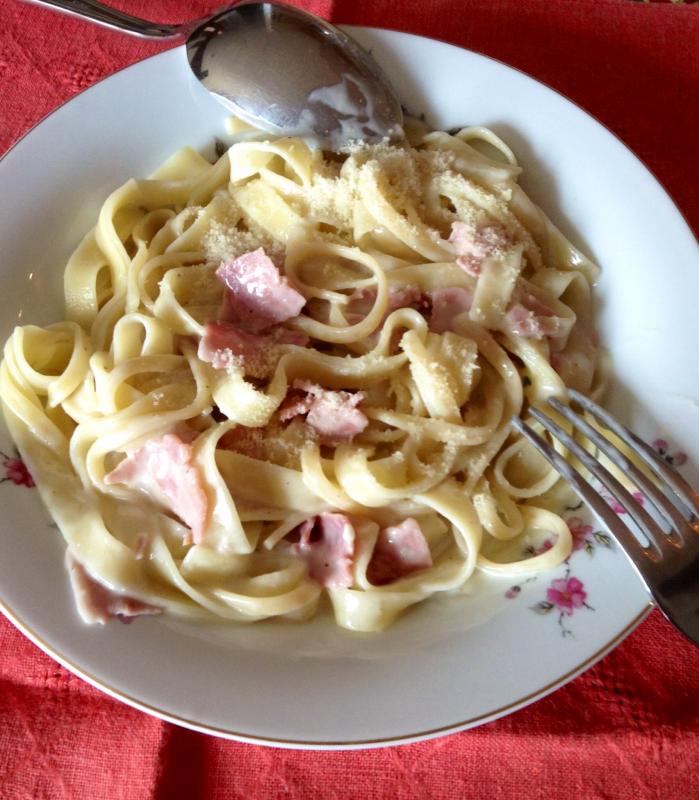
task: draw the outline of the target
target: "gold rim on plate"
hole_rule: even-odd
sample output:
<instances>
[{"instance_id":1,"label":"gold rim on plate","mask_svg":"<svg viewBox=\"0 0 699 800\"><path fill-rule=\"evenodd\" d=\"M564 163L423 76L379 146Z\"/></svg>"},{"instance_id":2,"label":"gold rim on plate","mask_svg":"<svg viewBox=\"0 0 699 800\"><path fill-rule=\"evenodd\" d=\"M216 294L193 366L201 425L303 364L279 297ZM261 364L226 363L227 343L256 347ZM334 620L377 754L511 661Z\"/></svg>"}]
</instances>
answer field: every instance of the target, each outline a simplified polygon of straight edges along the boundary
<instances>
[{"instance_id":1,"label":"gold rim on plate","mask_svg":"<svg viewBox=\"0 0 699 800\"><path fill-rule=\"evenodd\" d=\"M36 645L66 668L93 686L137 709L168 722L212 735L235 740L272 746L277 745L310 749L335 749L367 747L422 740L461 731L487 721L493 721L550 693L590 667L618 644L637 627L654 607L651 602L616 635L592 655L556 680L502 707L471 718L444 726L408 734L371 739L332 741L303 740L274 738L239 732L204 724L163 710L131 696L89 673L58 652L16 615L4 601L0 600L0 611L23 633Z\"/></svg>"}]
</instances>

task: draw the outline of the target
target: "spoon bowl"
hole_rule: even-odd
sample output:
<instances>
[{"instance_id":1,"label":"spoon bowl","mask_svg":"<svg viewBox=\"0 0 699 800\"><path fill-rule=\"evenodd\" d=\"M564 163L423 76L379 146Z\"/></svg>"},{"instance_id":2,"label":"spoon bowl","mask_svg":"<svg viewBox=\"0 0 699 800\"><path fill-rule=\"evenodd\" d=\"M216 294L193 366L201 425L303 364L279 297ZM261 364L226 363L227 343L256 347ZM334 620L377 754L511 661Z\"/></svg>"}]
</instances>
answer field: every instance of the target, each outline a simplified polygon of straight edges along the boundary
<instances>
[{"instance_id":1,"label":"spoon bowl","mask_svg":"<svg viewBox=\"0 0 699 800\"><path fill-rule=\"evenodd\" d=\"M194 74L215 97L244 121L279 135L310 136L324 145L338 146L350 139L374 140L401 135L402 115L401 107L386 77L374 59L350 37L318 17L290 6L266 2L250 2L224 10L196 28L189 37L186 45L189 62Z\"/></svg>"}]
</instances>

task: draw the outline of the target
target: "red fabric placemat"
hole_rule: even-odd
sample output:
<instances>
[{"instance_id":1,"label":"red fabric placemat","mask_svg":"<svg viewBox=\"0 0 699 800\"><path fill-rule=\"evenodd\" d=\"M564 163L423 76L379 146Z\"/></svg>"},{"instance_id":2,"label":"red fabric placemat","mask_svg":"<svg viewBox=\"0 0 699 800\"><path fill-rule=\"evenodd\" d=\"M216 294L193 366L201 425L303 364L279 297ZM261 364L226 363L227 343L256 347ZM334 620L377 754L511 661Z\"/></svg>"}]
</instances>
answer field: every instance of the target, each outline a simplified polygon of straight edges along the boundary
<instances>
[{"instance_id":1,"label":"red fabric placemat","mask_svg":"<svg viewBox=\"0 0 699 800\"><path fill-rule=\"evenodd\" d=\"M699 653L656 613L598 666L546 699L503 720L431 742L375 751L335 753L296 752L227 742L162 723L105 696L51 661L4 620L0 620L0 797L132 800L268 798L576 798L691 800L699 795ZM642 158L670 192L696 232L699 225L699 6L608 0L311 0L299 4L337 22L374 25L432 36L491 55L525 71L574 99L616 133ZM60 102L113 71L162 49L162 44L133 39L43 10L7 0L0 5L0 153ZM178 21L216 8L220 0L120 0L119 8L163 21ZM0 187L3 202L10 201L6 187Z\"/></svg>"}]
</instances>

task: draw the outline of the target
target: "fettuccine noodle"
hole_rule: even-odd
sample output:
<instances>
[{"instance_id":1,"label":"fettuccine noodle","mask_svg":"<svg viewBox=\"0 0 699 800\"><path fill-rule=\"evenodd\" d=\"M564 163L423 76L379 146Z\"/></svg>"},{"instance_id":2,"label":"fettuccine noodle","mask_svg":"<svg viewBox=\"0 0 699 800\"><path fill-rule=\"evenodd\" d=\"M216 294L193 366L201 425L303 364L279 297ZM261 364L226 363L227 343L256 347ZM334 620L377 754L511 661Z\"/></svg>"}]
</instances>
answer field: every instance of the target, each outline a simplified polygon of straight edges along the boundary
<instances>
[{"instance_id":1,"label":"fettuccine noodle","mask_svg":"<svg viewBox=\"0 0 699 800\"><path fill-rule=\"evenodd\" d=\"M299 139L249 139L235 144L213 164L189 148L178 151L149 180L130 180L111 194L65 269L65 320L46 327L18 326L4 347L0 392L7 424L69 549L71 571L83 616L93 620L160 611L180 616L250 622L272 617L306 620L329 598L338 625L355 630L381 631L405 609L438 593L462 590L476 570L510 578L554 567L570 555L572 538L561 515L559 476L508 427L511 417L553 395L565 401L568 386L592 393L598 381L589 291L598 268L569 243L517 184L520 169L508 147L486 128L467 128L452 135L412 126L409 144L355 145L340 153L321 152ZM277 291L299 300L300 310L279 318ZM540 536L554 545L527 559L524 545ZM108 612L90 611L89 594L97 585ZM239 310L248 301L258 310L249 318Z\"/></svg>"}]
</instances>

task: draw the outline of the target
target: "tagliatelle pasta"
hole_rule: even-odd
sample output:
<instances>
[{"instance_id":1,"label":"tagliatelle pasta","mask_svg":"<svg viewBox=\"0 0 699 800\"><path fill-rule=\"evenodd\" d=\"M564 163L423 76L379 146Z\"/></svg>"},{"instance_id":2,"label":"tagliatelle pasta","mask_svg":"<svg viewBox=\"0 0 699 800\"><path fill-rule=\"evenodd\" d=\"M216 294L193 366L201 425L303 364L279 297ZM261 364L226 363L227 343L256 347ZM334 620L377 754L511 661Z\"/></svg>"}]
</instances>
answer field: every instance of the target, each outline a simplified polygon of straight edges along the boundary
<instances>
[{"instance_id":1,"label":"tagliatelle pasta","mask_svg":"<svg viewBox=\"0 0 699 800\"><path fill-rule=\"evenodd\" d=\"M5 346L0 391L6 422L68 547L69 568L81 612L90 621L164 611L177 616L249 622L274 617L305 621L323 604L331 605L338 624L353 630L381 631L405 609L438 593L461 591L477 569L498 576L516 576L552 567L569 556L572 538L563 519L560 478L508 425L512 416L555 395L565 401L567 387L596 392L598 364L591 319L590 289L598 268L568 242L517 184L520 170L510 149L486 128L467 128L451 135L412 125L406 144L354 145L339 153L322 152L299 139L253 139L235 144L213 164L189 148L179 151L147 180L130 180L106 199L97 222L72 255L65 272L66 320L46 327L18 326ZM542 537L555 544L528 559L523 552Z\"/></svg>"}]
</instances>

